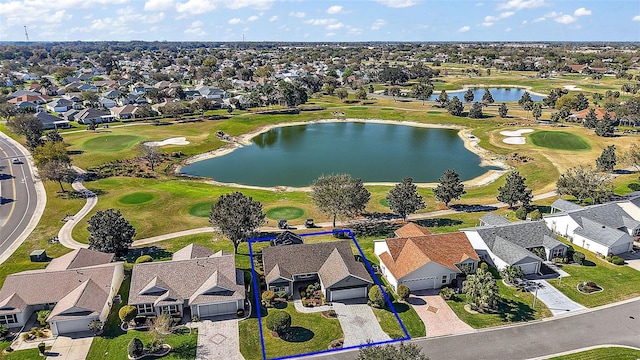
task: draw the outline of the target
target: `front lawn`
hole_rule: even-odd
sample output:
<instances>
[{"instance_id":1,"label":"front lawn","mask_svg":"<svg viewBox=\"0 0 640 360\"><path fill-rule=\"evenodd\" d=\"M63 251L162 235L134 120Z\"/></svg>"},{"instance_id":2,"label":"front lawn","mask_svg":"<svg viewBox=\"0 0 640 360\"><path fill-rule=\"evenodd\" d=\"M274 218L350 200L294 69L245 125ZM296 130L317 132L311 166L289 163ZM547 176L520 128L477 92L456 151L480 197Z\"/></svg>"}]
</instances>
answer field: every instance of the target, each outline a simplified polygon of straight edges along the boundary
<instances>
[{"instance_id":1,"label":"front lawn","mask_svg":"<svg viewBox=\"0 0 640 360\"><path fill-rule=\"evenodd\" d=\"M338 320L325 318L319 313L313 313L303 314L296 311L293 304L289 303L284 310L290 314L292 318L290 334L283 338L274 338L265 326L267 316L262 317L264 340L267 358L273 358L327 350L329 345L333 341L344 337L343 333ZM258 321L256 317L239 322L240 350L246 360L262 359L262 355L259 336Z\"/></svg>"},{"instance_id":2,"label":"front lawn","mask_svg":"<svg viewBox=\"0 0 640 360\"><path fill-rule=\"evenodd\" d=\"M467 303L465 294L458 294L455 300L446 301L458 317L473 328L482 328L503 325L513 322L529 321L552 316L551 312L541 301L537 301L535 309L532 308L533 300L533 295L528 292L522 292L513 287L509 287L503 284L501 279L497 279L500 297L498 305L498 311L494 313L486 313L472 314L465 310L463 306Z\"/></svg>"},{"instance_id":3,"label":"front lawn","mask_svg":"<svg viewBox=\"0 0 640 360\"><path fill-rule=\"evenodd\" d=\"M617 266L598 258L591 252L575 245L567 242L567 244L573 246L575 250L584 253L586 257L585 263L592 266L565 265L561 268L572 276L547 281L571 299L578 303L587 307L594 307L611 303L638 296L640 295L640 288L637 287L640 282L640 272L627 266ZM587 294L580 293L577 289L577 284L584 281L594 282L604 289L602 292Z\"/></svg>"},{"instance_id":4,"label":"front lawn","mask_svg":"<svg viewBox=\"0 0 640 360\"><path fill-rule=\"evenodd\" d=\"M640 350L618 347L610 347L606 348L601 348L584 351L567 355L550 358L550 360L596 360L605 359L628 360L636 360L640 358Z\"/></svg>"},{"instance_id":5,"label":"front lawn","mask_svg":"<svg viewBox=\"0 0 640 360\"><path fill-rule=\"evenodd\" d=\"M405 303L393 302L394 307L411 338L422 337L426 336L426 332L425 325L411 305ZM404 338L406 336L394 314L386 308L382 309L372 308L378 320L383 331L387 333L392 339Z\"/></svg>"}]
</instances>

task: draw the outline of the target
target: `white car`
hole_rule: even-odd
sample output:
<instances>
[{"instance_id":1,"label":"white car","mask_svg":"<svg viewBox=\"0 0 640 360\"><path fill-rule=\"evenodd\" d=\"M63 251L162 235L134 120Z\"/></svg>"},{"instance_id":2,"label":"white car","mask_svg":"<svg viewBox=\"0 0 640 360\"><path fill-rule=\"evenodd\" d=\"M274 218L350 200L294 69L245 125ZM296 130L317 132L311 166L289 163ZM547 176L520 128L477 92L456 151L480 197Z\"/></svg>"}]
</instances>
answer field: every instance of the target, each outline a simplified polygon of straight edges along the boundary
<instances>
[{"instance_id":1,"label":"white car","mask_svg":"<svg viewBox=\"0 0 640 360\"><path fill-rule=\"evenodd\" d=\"M21 164L21 162L19 158L13 158L12 160L12 164Z\"/></svg>"}]
</instances>

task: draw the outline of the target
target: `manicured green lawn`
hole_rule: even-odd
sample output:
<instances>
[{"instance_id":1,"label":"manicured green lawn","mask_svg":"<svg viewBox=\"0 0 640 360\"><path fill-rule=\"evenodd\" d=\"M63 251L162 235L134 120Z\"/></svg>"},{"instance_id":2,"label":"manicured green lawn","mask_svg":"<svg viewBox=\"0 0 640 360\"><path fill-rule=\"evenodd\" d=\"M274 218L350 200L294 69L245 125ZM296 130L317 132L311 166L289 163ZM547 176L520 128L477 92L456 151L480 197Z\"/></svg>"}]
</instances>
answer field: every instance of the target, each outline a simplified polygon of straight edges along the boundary
<instances>
[{"instance_id":1,"label":"manicured green lawn","mask_svg":"<svg viewBox=\"0 0 640 360\"><path fill-rule=\"evenodd\" d=\"M130 135L101 135L101 136L93 138L84 142L83 147L84 149L94 151L98 151L115 152L124 150L130 147L136 143L144 139L144 138L140 136Z\"/></svg>"},{"instance_id":2,"label":"manicured green lawn","mask_svg":"<svg viewBox=\"0 0 640 360\"><path fill-rule=\"evenodd\" d=\"M446 301L459 318L473 328L482 328L508 324L510 322L507 317L511 317L511 322L518 322L527 321L549 317L552 315L548 308L542 302L538 301L534 310L532 307L533 301L533 295L528 292L521 292L513 287L509 287L503 284L501 280L497 280L499 291L501 298L498 305L498 311L495 313L488 313L472 314L463 309L466 302L466 296L462 294L457 295L456 299Z\"/></svg>"},{"instance_id":3,"label":"manicured green lawn","mask_svg":"<svg viewBox=\"0 0 640 360\"><path fill-rule=\"evenodd\" d=\"M591 148L589 144L581 137L574 134L563 131L537 131L528 136L534 145L547 148L559 150L587 150Z\"/></svg>"},{"instance_id":4,"label":"manicured green lawn","mask_svg":"<svg viewBox=\"0 0 640 360\"><path fill-rule=\"evenodd\" d=\"M290 206L284 207L277 207L267 210L266 215L269 219L278 220L282 219L289 220L301 218L305 215L305 211L301 208Z\"/></svg>"},{"instance_id":5,"label":"manicured green lawn","mask_svg":"<svg viewBox=\"0 0 640 360\"><path fill-rule=\"evenodd\" d=\"M343 333L338 320L325 318L319 313L302 314L297 312L291 302L284 310L292 316L292 323L290 334L281 338L274 338L266 327L265 320L269 315L262 317L264 340L267 357L270 358L287 356L312 352L327 350L331 341L343 338ZM246 360L262 359L259 337L258 321L256 317L239 322L240 344L240 350Z\"/></svg>"},{"instance_id":6,"label":"manicured green lawn","mask_svg":"<svg viewBox=\"0 0 640 360\"><path fill-rule=\"evenodd\" d=\"M572 354L550 358L550 360L600 360L604 359L627 360L636 360L640 358L640 350L618 347L608 347L606 348L601 348L584 351Z\"/></svg>"},{"instance_id":7,"label":"manicured green lawn","mask_svg":"<svg viewBox=\"0 0 640 360\"><path fill-rule=\"evenodd\" d=\"M426 336L426 332L425 325L413 308L409 304L396 302L393 302L394 307L411 338L422 337ZM388 334L393 339L403 338L406 336L394 314L386 308L382 309L372 308L379 321L382 330Z\"/></svg>"},{"instance_id":8,"label":"manicured green lawn","mask_svg":"<svg viewBox=\"0 0 640 360\"><path fill-rule=\"evenodd\" d=\"M0 359L5 360L26 360L41 359L45 359L40 354L38 348L29 349L11 352L12 353L4 354L0 353ZM3 349L7 347L5 346Z\"/></svg>"},{"instance_id":9,"label":"manicured green lawn","mask_svg":"<svg viewBox=\"0 0 640 360\"><path fill-rule=\"evenodd\" d=\"M210 215L212 202L203 202L201 203L197 203L190 207L188 211L190 215L197 217L208 218Z\"/></svg>"},{"instance_id":10,"label":"manicured green lawn","mask_svg":"<svg viewBox=\"0 0 640 360\"><path fill-rule=\"evenodd\" d=\"M145 203L150 201L155 198L154 194L149 193L145 192L135 192L121 197L118 201L123 204L130 205L135 205Z\"/></svg>"},{"instance_id":11,"label":"manicured green lawn","mask_svg":"<svg viewBox=\"0 0 640 360\"><path fill-rule=\"evenodd\" d=\"M570 243L566 242L569 245L573 246L575 250L584 253L586 257L586 263L593 266L585 266L565 265L561 268L572 276L556 279L549 280L548 282L561 291L571 299L587 307L594 307L638 296L640 295L640 289L637 284L640 284L640 272L625 265L619 266L611 264L598 258L594 254L589 251ZM592 281L596 283L604 289L604 291L590 294L582 294L576 289L577 284L584 281Z\"/></svg>"}]
</instances>

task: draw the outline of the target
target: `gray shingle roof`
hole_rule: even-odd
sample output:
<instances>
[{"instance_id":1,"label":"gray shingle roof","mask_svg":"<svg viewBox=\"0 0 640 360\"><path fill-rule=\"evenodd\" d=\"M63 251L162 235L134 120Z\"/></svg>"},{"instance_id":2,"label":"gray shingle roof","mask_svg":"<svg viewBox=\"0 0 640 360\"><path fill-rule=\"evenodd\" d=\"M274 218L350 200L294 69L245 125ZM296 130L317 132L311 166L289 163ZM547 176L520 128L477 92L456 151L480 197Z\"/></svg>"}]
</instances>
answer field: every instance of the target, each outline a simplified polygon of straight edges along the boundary
<instances>
[{"instance_id":1,"label":"gray shingle roof","mask_svg":"<svg viewBox=\"0 0 640 360\"><path fill-rule=\"evenodd\" d=\"M498 236L513 243L525 248L531 248L544 246L543 242L544 236L554 237L553 233L546 225L544 221L522 221L499 225L490 225L471 228L467 230L474 230L478 232L489 248L493 247L493 241Z\"/></svg>"},{"instance_id":2,"label":"gray shingle roof","mask_svg":"<svg viewBox=\"0 0 640 360\"><path fill-rule=\"evenodd\" d=\"M554 201L551 205L551 209L556 209L560 211L565 211L578 210L584 208L581 206L573 203L562 199L561 198Z\"/></svg>"},{"instance_id":3,"label":"gray shingle roof","mask_svg":"<svg viewBox=\"0 0 640 360\"><path fill-rule=\"evenodd\" d=\"M584 208L580 210L571 211L567 212L581 227L583 219L591 219L591 220L606 226L618 229L626 227L624 218L631 219L633 218L628 214L619 206L615 203L609 203L607 204L595 205Z\"/></svg>"},{"instance_id":4,"label":"gray shingle roof","mask_svg":"<svg viewBox=\"0 0 640 360\"><path fill-rule=\"evenodd\" d=\"M619 230L591 220L588 218L582 218L582 227L577 228L574 232L575 234L583 236L598 243L602 244L608 247L614 244L623 237L631 237L626 233Z\"/></svg>"},{"instance_id":5,"label":"gray shingle roof","mask_svg":"<svg viewBox=\"0 0 640 360\"><path fill-rule=\"evenodd\" d=\"M524 248L505 239L499 236L494 239L493 245L491 249L494 254L509 265L521 264L530 262L541 261L541 259L534 254Z\"/></svg>"},{"instance_id":6,"label":"gray shingle roof","mask_svg":"<svg viewBox=\"0 0 640 360\"><path fill-rule=\"evenodd\" d=\"M212 256L214 254L211 249L200 245L194 244L190 244L179 250L174 253L171 260L185 260L199 258L204 258Z\"/></svg>"},{"instance_id":7,"label":"gray shingle roof","mask_svg":"<svg viewBox=\"0 0 640 360\"><path fill-rule=\"evenodd\" d=\"M88 249L80 248L57 258L53 259L46 268L48 270L58 270L73 269L109 263L113 260L114 254L110 253L104 253Z\"/></svg>"},{"instance_id":8,"label":"gray shingle roof","mask_svg":"<svg viewBox=\"0 0 640 360\"><path fill-rule=\"evenodd\" d=\"M494 213L487 213L487 214L483 216L479 219L482 226L491 225L499 225L510 224L511 222L503 217L498 215Z\"/></svg>"}]
</instances>

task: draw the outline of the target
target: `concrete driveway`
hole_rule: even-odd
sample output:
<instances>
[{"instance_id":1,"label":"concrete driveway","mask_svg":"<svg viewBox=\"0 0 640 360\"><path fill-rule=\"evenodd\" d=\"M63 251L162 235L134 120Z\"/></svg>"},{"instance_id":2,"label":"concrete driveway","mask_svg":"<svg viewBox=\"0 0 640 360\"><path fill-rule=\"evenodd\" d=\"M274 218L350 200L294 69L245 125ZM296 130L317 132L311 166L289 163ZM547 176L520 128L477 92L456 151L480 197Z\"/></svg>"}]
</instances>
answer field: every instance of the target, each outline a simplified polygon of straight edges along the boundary
<instances>
[{"instance_id":1,"label":"concrete driveway","mask_svg":"<svg viewBox=\"0 0 640 360\"><path fill-rule=\"evenodd\" d=\"M618 255L624 259L628 266L636 270L640 271L640 252L633 253L629 252Z\"/></svg>"},{"instance_id":2,"label":"concrete driveway","mask_svg":"<svg viewBox=\"0 0 640 360\"><path fill-rule=\"evenodd\" d=\"M422 290L411 294L407 302L411 304L425 325L427 337L466 333L474 330L472 327L460 320L446 302L439 295L437 290Z\"/></svg>"},{"instance_id":3,"label":"concrete driveway","mask_svg":"<svg viewBox=\"0 0 640 360\"><path fill-rule=\"evenodd\" d=\"M80 335L77 337L60 336L55 339L51 349L47 353L47 360L86 360L93 340L93 336L84 336Z\"/></svg>"},{"instance_id":4,"label":"concrete driveway","mask_svg":"<svg viewBox=\"0 0 640 360\"><path fill-rule=\"evenodd\" d=\"M217 321L205 320L198 323L192 323L193 327L198 327L198 335L196 360L219 359L240 360L244 360L239 350L239 343L238 320L234 319L231 320L223 320Z\"/></svg>"},{"instance_id":5,"label":"concrete driveway","mask_svg":"<svg viewBox=\"0 0 640 360\"><path fill-rule=\"evenodd\" d=\"M557 289L544 280L530 280L538 284L537 298L547 306L554 316L556 316L578 311L585 310L585 307L573 301ZM531 294L535 294L535 289L530 289Z\"/></svg>"},{"instance_id":6,"label":"concrete driveway","mask_svg":"<svg viewBox=\"0 0 640 360\"><path fill-rule=\"evenodd\" d=\"M349 301L345 302L334 302L332 307L336 312L339 321L344 334L344 347L366 344L368 342L377 342L390 340L390 337L382 329L371 307L360 302L354 301Z\"/></svg>"}]
</instances>

